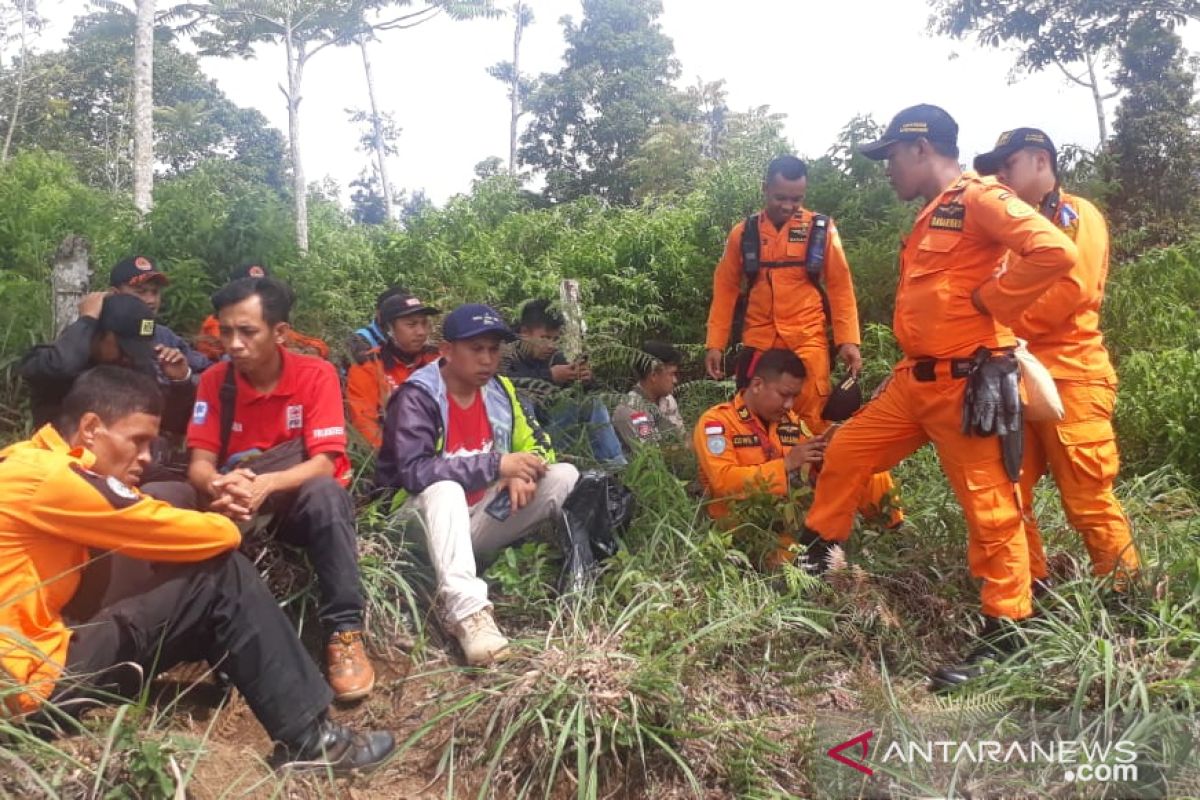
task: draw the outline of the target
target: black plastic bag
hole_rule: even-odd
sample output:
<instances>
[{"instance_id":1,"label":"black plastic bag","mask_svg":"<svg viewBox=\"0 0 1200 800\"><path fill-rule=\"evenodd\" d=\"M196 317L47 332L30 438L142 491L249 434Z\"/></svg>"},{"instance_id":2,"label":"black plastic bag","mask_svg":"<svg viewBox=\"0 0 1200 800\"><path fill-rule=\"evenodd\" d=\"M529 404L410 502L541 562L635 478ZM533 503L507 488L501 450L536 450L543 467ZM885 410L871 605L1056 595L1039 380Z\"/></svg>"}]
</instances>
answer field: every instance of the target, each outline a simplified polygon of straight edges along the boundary
<instances>
[{"instance_id":1,"label":"black plastic bag","mask_svg":"<svg viewBox=\"0 0 1200 800\"><path fill-rule=\"evenodd\" d=\"M559 589L565 592L580 588L600 562L614 556L620 546L619 536L627 530L635 509L635 497L616 477L597 470L589 470L582 473L574 489L563 504L560 543L565 559Z\"/></svg>"}]
</instances>

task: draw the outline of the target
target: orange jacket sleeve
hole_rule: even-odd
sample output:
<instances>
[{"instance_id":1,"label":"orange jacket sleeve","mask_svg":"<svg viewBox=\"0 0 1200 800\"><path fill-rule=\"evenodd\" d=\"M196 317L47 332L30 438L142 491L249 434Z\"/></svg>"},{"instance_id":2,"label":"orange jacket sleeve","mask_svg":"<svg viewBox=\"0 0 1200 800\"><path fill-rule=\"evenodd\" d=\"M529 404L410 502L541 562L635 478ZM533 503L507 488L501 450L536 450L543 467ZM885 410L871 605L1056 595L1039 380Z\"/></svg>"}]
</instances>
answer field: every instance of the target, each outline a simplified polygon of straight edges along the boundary
<instances>
[{"instance_id":1,"label":"orange jacket sleeve","mask_svg":"<svg viewBox=\"0 0 1200 800\"><path fill-rule=\"evenodd\" d=\"M1078 250L1070 238L1028 204L998 185L985 188L976 195L971 210L976 221L988 237L1006 246L1018 258L1010 259L1009 267L979 287L980 300L994 319L1006 325L1013 324L1024 310L1030 306L1056 282L1071 270L1078 258Z\"/></svg>"},{"instance_id":2,"label":"orange jacket sleeve","mask_svg":"<svg viewBox=\"0 0 1200 800\"><path fill-rule=\"evenodd\" d=\"M378 366L376 361L368 360L363 363L352 365L348 371L346 392L348 409L351 422L355 429L376 449L381 448L382 440L380 425L380 388L378 382Z\"/></svg>"},{"instance_id":3,"label":"orange jacket sleeve","mask_svg":"<svg viewBox=\"0 0 1200 800\"><path fill-rule=\"evenodd\" d=\"M1109 250L1109 237L1106 223L1099 211L1089 203L1078 203L1078 224L1073 237L1079 256L1074 268L1033 303L1020 317L1021 332L1034 336L1052 331L1065 322L1084 305L1095 298L1095 293L1102 292L1108 268Z\"/></svg>"},{"instance_id":4,"label":"orange jacket sleeve","mask_svg":"<svg viewBox=\"0 0 1200 800\"><path fill-rule=\"evenodd\" d=\"M733 436L738 432L719 418L705 415L693 429L693 445L711 499L737 497L753 490L761 483L765 483L767 490L778 495L786 494L788 487L788 479L783 457L755 465L743 465L739 463L733 443ZM723 441L723 447L714 448L708 440L719 436ZM723 433L711 435L705 431L710 426L721 426Z\"/></svg>"},{"instance_id":5,"label":"orange jacket sleeve","mask_svg":"<svg viewBox=\"0 0 1200 800\"><path fill-rule=\"evenodd\" d=\"M745 223L741 222L734 226L727 239L724 254L714 270L712 300L707 324L706 349L714 349L723 350L729 343L734 311L741 288L743 269L741 250L741 238Z\"/></svg>"},{"instance_id":6,"label":"orange jacket sleeve","mask_svg":"<svg viewBox=\"0 0 1200 800\"><path fill-rule=\"evenodd\" d=\"M90 547L114 550L132 558L169 562L193 562L209 559L237 547L242 539L232 520L218 514L183 510L130 489L114 479L97 475L75 462L64 462L56 466L35 491L29 502L8 511L22 516L25 524L50 536Z\"/></svg>"},{"instance_id":7,"label":"orange jacket sleeve","mask_svg":"<svg viewBox=\"0 0 1200 800\"><path fill-rule=\"evenodd\" d=\"M301 333L293 328L288 331L285 344L288 348L296 352L314 355L327 360L330 352L328 345L321 339Z\"/></svg>"},{"instance_id":8,"label":"orange jacket sleeve","mask_svg":"<svg viewBox=\"0 0 1200 800\"><path fill-rule=\"evenodd\" d=\"M824 271L824 279L831 309L833 331L835 344L861 344L856 298L851 272L837 229L831 221L830 228L829 244Z\"/></svg>"}]
</instances>

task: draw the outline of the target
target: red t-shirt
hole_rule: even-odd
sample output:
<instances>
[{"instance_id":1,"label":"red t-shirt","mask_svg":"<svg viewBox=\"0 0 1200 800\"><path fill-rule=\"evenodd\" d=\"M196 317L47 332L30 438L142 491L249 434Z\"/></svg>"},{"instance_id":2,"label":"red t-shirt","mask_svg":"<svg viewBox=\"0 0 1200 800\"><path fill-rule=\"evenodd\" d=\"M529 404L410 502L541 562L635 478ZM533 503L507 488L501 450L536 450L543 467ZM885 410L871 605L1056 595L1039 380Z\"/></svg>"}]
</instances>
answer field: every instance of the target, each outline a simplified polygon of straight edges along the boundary
<instances>
[{"instance_id":1,"label":"red t-shirt","mask_svg":"<svg viewBox=\"0 0 1200 800\"><path fill-rule=\"evenodd\" d=\"M477 455L492 452L493 440L491 427L482 393L477 391L474 400L470 406L464 409L452 398L447 398L449 409L444 455L451 458ZM468 505L474 505L485 495L486 489L466 493Z\"/></svg>"},{"instance_id":2,"label":"red t-shirt","mask_svg":"<svg viewBox=\"0 0 1200 800\"><path fill-rule=\"evenodd\" d=\"M278 383L271 393L263 394L254 389L239 372L236 376L237 394L234 418L228 450L229 457L251 449L263 450L303 436L308 457L327 452L335 456L335 476L344 486L349 482L351 467L345 452L347 443L342 395L337 373L331 364L317 357L298 354L280 347L284 367ZM187 438L188 447L220 453L221 388L232 362L206 370L201 376Z\"/></svg>"}]
</instances>

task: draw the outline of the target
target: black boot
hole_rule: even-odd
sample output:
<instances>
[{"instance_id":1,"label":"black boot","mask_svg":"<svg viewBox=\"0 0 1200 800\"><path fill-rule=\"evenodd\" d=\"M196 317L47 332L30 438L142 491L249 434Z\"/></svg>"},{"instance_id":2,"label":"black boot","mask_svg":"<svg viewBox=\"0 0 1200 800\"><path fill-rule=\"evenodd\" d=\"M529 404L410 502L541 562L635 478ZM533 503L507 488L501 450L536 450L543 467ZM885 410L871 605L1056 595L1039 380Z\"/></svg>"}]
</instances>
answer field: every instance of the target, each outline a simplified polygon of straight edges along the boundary
<instances>
[{"instance_id":1,"label":"black boot","mask_svg":"<svg viewBox=\"0 0 1200 800\"><path fill-rule=\"evenodd\" d=\"M1052 578L1047 577L1043 578L1034 578L1032 581L1032 596L1034 603L1048 599L1057 587L1056 581Z\"/></svg>"},{"instance_id":2,"label":"black boot","mask_svg":"<svg viewBox=\"0 0 1200 800\"><path fill-rule=\"evenodd\" d=\"M1018 650L1022 643L1017 623L1012 620L989 617L985 617L985 624L979 635L980 642L958 663L940 667L930 675L931 690L935 692L952 690L973 679L981 676L996 664Z\"/></svg>"},{"instance_id":3,"label":"black boot","mask_svg":"<svg viewBox=\"0 0 1200 800\"><path fill-rule=\"evenodd\" d=\"M835 543L824 539L806 526L798 534L797 539L804 549L798 560L797 565L802 567L810 574L816 576L822 575L829 569L829 558L830 552Z\"/></svg>"},{"instance_id":4,"label":"black boot","mask_svg":"<svg viewBox=\"0 0 1200 800\"><path fill-rule=\"evenodd\" d=\"M334 772L348 772L354 770L368 770L381 764L395 750L395 741L391 732L381 731L354 732L323 717L318 721L296 742L290 745L279 745L270 762L275 769L330 770Z\"/></svg>"}]
</instances>

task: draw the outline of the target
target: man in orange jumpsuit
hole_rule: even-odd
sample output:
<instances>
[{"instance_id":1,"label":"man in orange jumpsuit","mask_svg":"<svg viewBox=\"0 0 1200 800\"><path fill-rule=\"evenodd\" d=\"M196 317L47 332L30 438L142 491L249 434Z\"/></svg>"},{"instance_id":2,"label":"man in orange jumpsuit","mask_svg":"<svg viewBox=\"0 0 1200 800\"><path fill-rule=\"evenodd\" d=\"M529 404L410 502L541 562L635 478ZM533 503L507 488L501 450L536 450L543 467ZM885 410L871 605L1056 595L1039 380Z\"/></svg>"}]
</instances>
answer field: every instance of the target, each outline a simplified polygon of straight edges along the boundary
<instances>
[{"instance_id":1,"label":"man in orange jumpsuit","mask_svg":"<svg viewBox=\"0 0 1200 800\"><path fill-rule=\"evenodd\" d=\"M749 289L741 341L746 347L761 350L784 347L796 353L803 362L808 376L795 410L811 429L821 433L829 424L821 419L822 407L830 392L830 361L826 325L831 324L838 357L855 375L861 370L860 335L856 301L850 270L833 221L802 207L807 187L807 169L803 161L792 156L781 156L769 163L763 185L765 208L752 218L759 235L759 269ZM735 311L745 273L743 237L748 221L737 223L728 236L725 251L714 272L712 301L707 326L705 365L709 376L718 380L725 376L722 366L724 348L730 343ZM806 266L818 216L825 227L825 260L817 283L810 279Z\"/></svg>"},{"instance_id":2,"label":"man in orange jumpsuit","mask_svg":"<svg viewBox=\"0 0 1200 800\"><path fill-rule=\"evenodd\" d=\"M964 663L940 668L933 676L936 689L955 686L981 673L997 647L1010 647L1015 641L1003 620L1019 621L1031 615L1031 584L1028 551L1012 466L1006 466L997 438L964 434L964 398L979 369L994 363L1016 371L1010 352L1016 341L1008 325L1074 266L1078 253L1073 242L1033 208L993 179L962 172L958 163L957 124L942 108L921 104L897 113L880 140L862 147L863 154L875 160L887 159L887 172L896 193L904 201L922 197L926 202L902 248L893 329L904 354L879 396L848 421L831 440L802 538L815 562L849 536L858 495L873 473L889 468L926 443L933 442L944 471L964 511L969 532L968 559L972 574L983 580L981 598L987 647L977 648ZM1004 273L998 270L1009 250L1020 256ZM997 355L979 365L980 347Z\"/></svg>"},{"instance_id":3,"label":"man in orange jumpsuit","mask_svg":"<svg viewBox=\"0 0 1200 800\"><path fill-rule=\"evenodd\" d=\"M838 357L855 376L862 368L859 324L853 280L834 222L803 207L807 186L806 163L793 156L781 156L769 162L763 182L764 210L733 227L727 239L725 251L713 274L713 295L707 326L705 366L710 378L723 379L723 352L732 335L743 281L751 282L746 294L741 344L756 351L780 347L794 351L804 364L806 377L795 411L812 432L823 433L830 425L821 415L831 391L829 345L825 326L830 325ZM883 509L895 486L887 472L876 476L862 510L869 514ZM758 270L752 275L747 272L746 252L755 248L746 239L748 226L758 231ZM904 516L898 507L891 507L891 524L899 525ZM823 241L823 263L810 264L810 256L817 257Z\"/></svg>"},{"instance_id":4,"label":"man in orange jumpsuit","mask_svg":"<svg viewBox=\"0 0 1200 800\"><path fill-rule=\"evenodd\" d=\"M693 431L693 446L699 462L702 483L711 501L706 508L713 519L724 519L729 513L727 501L744 497L758 489L784 497L794 482L807 480L812 466L820 463L826 444L825 438L815 437L793 409L805 383L805 366L791 350L777 348L760 352L747 371L747 385L730 401L716 405L703 414ZM790 560L796 540L788 533L780 533L778 549L765 561L768 568Z\"/></svg>"},{"instance_id":5,"label":"man in orange jumpsuit","mask_svg":"<svg viewBox=\"0 0 1200 800\"><path fill-rule=\"evenodd\" d=\"M429 345L431 317L440 313L411 294L401 293L387 298L379 305L377 316L388 338L382 346L368 350L360 362L354 364L348 369L346 393L350 420L357 431L378 451L382 443L382 419L390 395L417 369L439 358L438 349Z\"/></svg>"},{"instance_id":6,"label":"man in orange jumpsuit","mask_svg":"<svg viewBox=\"0 0 1200 800\"><path fill-rule=\"evenodd\" d=\"M354 732L326 717L333 696L294 630L251 563L236 550L241 538L236 525L220 514L179 510L136 489L149 463L163 408L155 378L115 366L99 366L79 376L64 400L59 418L24 441L0 450L0 673L0 715L30 716L30 724L58 723L58 717L118 696L137 698L146 679L181 662L205 660L228 675L272 740L280 743L277 759L337 771L366 768L381 762L395 747L391 733Z\"/></svg>"},{"instance_id":7,"label":"man in orange jumpsuit","mask_svg":"<svg viewBox=\"0 0 1200 800\"><path fill-rule=\"evenodd\" d=\"M211 314L203 321L195 342L195 349L215 362L224 357L225 351L220 339L218 321L215 314ZM328 345L321 339L301 333L293 328L289 328L283 344L288 350L305 355L312 355L328 360L330 352ZM260 278L269 276L269 272L265 266L255 263L248 263L239 266L231 272L230 282L245 278Z\"/></svg>"},{"instance_id":8,"label":"man in orange jumpsuit","mask_svg":"<svg viewBox=\"0 0 1200 800\"><path fill-rule=\"evenodd\" d=\"M1058 488L1068 518L1085 542L1096 576L1113 574L1118 584L1138 570L1139 562L1126 517L1112 489L1120 465L1112 422L1117 381L1098 323L1108 268L1109 241L1105 219L1091 202L1060 190L1054 144L1042 130L1021 127L1001 134L995 149L976 158L974 164L980 174L995 174L1021 198L1038 209L1075 242L1080 255L1072 271L1059 280L1012 324L1014 333L1027 341L1029 350L1052 373L1066 414L1062 421L1026 421L1025 449L1020 485L1032 577L1036 587L1048 578L1046 558L1032 503L1034 485L1048 468Z\"/></svg>"}]
</instances>

